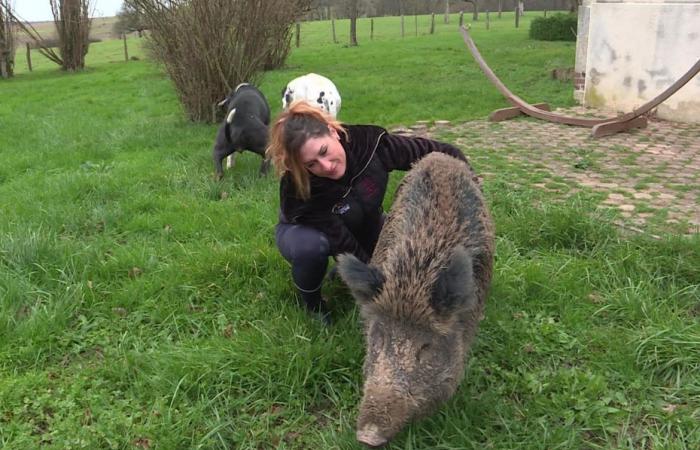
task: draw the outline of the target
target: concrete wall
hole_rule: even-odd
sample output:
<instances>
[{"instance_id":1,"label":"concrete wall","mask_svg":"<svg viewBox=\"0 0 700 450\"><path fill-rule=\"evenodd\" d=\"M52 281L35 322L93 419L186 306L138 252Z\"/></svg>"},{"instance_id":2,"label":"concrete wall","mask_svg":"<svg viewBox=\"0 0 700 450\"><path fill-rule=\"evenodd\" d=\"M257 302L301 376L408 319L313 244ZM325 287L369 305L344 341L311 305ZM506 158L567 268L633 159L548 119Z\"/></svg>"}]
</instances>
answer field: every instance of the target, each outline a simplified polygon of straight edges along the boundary
<instances>
[{"instance_id":1,"label":"concrete wall","mask_svg":"<svg viewBox=\"0 0 700 450\"><path fill-rule=\"evenodd\" d=\"M628 112L654 98L684 74L700 57L700 0L677 1L673 2L655 1L642 2L637 0L620 2L586 1L580 10L579 25L584 25L579 30L579 44L577 48L576 71L584 74L583 101L585 105ZM657 108L658 116L670 120L700 123L700 74Z\"/></svg>"}]
</instances>

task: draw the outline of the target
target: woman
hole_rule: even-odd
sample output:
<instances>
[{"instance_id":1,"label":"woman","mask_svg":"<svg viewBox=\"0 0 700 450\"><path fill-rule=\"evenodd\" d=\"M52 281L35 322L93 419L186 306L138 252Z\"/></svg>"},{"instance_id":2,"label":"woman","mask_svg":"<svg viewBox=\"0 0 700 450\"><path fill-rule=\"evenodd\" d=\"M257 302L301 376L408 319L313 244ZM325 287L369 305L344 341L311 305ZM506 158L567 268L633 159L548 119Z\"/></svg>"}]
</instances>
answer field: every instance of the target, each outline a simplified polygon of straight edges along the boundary
<instances>
[{"instance_id":1,"label":"woman","mask_svg":"<svg viewBox=\"0 0 700 450\"><path fill-rule=\"evenodd\" d=\"M326 324L330 324L330 314L321 295L321 289L329 257L348 252L366 262L370 259L383 224L382 202L385 194L390 170L408 170L412 164L430 152L437 151L445 153L467 162L460 150L451 145L422 138L393 135L381 127L368 125L342 125L323 111L303 101L294 103L278 117L272 127L268 153L281 180L280 185L280 216L276 231L276 243L283 257L291 263L293 280L308 310L316 315Z\"/></svg>"}]
</instances>

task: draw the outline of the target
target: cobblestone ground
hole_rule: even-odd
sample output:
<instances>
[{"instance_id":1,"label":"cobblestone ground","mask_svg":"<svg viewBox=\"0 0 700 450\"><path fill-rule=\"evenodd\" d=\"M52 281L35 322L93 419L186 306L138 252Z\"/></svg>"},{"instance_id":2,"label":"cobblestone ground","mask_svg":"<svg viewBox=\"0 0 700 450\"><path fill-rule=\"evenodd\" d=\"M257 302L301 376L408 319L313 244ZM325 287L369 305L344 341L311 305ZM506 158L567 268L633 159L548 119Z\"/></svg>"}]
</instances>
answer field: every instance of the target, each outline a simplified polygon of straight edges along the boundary
<instances>
[{"instance_id":1,"label":"cobblestone ground","mask_svg":"<svg viewBox=\"0 0 700 450\"><path fill-rule=\"evenodd\" d=\"M546 190L565 198L585 188L600 193L600 206L619 210L619 225L636 231L690 234L700 233L700 124L690 124L650 119L647 127L597 139L591 137L589 128L567 126L524 117L496 123L480 120L456 124L438 120L429 127L426 122L420 122L407 128L400 127L391 131L411 135L421 135L453 142L469 154L486 151L496 152L510 163L537 175L534 187ZM597 116L582 107L556 111L563 114L581 116ZM487 179L493 175L481 167L480 172Z\"/></svg>"}]
</instances>

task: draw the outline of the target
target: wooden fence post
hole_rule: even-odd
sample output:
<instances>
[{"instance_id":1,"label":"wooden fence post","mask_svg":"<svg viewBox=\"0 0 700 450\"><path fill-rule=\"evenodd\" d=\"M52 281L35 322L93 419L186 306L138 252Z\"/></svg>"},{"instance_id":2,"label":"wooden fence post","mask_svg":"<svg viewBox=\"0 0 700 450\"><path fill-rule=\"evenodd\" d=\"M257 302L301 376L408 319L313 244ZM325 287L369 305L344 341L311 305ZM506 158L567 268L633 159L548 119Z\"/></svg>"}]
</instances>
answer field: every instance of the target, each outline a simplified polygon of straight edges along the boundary
<instances>
[{"instance_id":1,"label":"wooden fence post","mask_svg":"<svg viewBox=\"0 0 700 450\"><path fill-rule=\"evenodd\" d=\"M414 16L415 28L415 36L418 36L418 16L417 11Z\"/></svg>"},{"instance_id":2,"label":"wooden fence post","mask_svg":"<svg viewBox=\"0 0 700 450\"><path fill-rule=\"evenodd\" d=\"M519 28L519 8L517 4L516 3L515 10L515 28Z\"/></svg>"},{"instance_id":3,"label":"wooden fence post","mask_svg":"<svg viewBox=\"0 0 700 450\"><path fill-rule=\"evenodd\" d=\"M459 27L462 27L463 25L463 18L464 12L462 11L460 11L459 20Z\"/></svg>"},{"instance_id":4,"label":"wooden fence post","mask_svg":"<svg viewBox=\"0 0 700 450\"><path fill-rule=\"evenodd\" d=\"M127 42L126 33L123 33L122 36L123 37L124 53L125 61L128 61L129 59L128 53Z\"/></svg>"},{"instance_id":5,"label":"wooden fence post","mask_svg":"<svg viewBox=\"0 0 700 450\"><path fill-rule=\"evenodd\" d=\"M435 15L433 12L431 15L431 21L430 34L434 34L435 28Z\"/></svg>"},{"instance_id":6,"label":"wooden fence post","mask_svg":"<svg viewBox=\"0 0 700 450\"><path fill-rule=\"evenodd\" d=\"M404 19L404 15L402 13L401 18L401 37L403 38L405 35Z\"/></svg>"},{"instance_id":7,"label":"wooden fence post","mask_svg":"<svg viewBox=\"0 0 700 450\"><path fill-rule=\"evenodd\" d=\"M299 48L300 46L300 24L297 20L296 25L296 47Z\"/></svg>"},{"instance_id":8,"label":"wooden fence post","mask_svg":"<svg viewBox=\"0 0 700 450\"><path fill-rule=\"evenodd\" d=\"M546 19L547 15L547 11L545 8L544 12L544 16Z\"/></svg>"},{"instance_id":9,"label":"wooden fence post","mask_svg":"<svg viewBox=\"0 0 700 450\"><path fill-rule=\"evenodd\" d=\"M373 39L374 25L373 18L371 18L370 23L370 37L371 41Z\"/></svg>"},{"instance_id":10,"label":"wooden fence post","mask_svg":"<svg viewBox=\"0 0 700 450\"><path fill-rule=\"evenodd\" d=\"M490 19L489 10L487 10L486 13L486 29L489 30L490 28Z\"/></svg>"},{"instance_id":11,"label":"wooden fence post","mask_svg":"<svg viewBox=\"0 0 700 450\"><path fill-rule=\"evenodd\" d=\"M32 72L32 67L30 45L27 41L26 46L26 50L27 58L26 56L28 67L29 72Z\"/></svg>"},{"instance_id":12,"label":"wooden fence post","mask_svg":"<svg viewBox=\"0 0 700 450\"><path fill-rule=\"evenodd\" d=\"M502 13L502 0L498 0L498 19L501 19Z\"/></svg>"},{"instance_id":13,"label":"wooden fence post","mask_svg":"<svg viewBox=\"0 0 700 450\"><path fill-rule=\"evenodd\" d=\"M447 24L449 23L449 17L450 11L449 0L446 0L446 6L444 19L444 23Z\"/></svg>"}]
</instances>

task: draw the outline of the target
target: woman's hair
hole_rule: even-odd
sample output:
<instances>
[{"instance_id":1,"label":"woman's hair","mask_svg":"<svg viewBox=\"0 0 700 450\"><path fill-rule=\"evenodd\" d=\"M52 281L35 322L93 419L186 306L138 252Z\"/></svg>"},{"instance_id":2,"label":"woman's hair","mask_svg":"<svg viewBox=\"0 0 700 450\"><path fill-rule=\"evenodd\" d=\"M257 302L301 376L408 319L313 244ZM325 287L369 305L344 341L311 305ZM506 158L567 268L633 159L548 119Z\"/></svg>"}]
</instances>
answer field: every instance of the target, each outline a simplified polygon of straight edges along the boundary
<instances>
[{"instance_id":1,"label":"woman's hair","mask_svg":"<svg viewBox=\"0 0 700 450\"><path fill-rule=\"evenodd\" d=\"M269 145L266 151L268 157L272 160L276 172L280 177L288 171L298 195L305 200L310 197L309 173L301 162L300 153L301 148L309 138L321 137L330 134L330 129L335 129L338 133L342 133L347 137L347 133L340 123L327 113L303 100L299 100L292 103L287 110L283 111L277 118L271 128Z\"/></svg>"}]
</instances>

